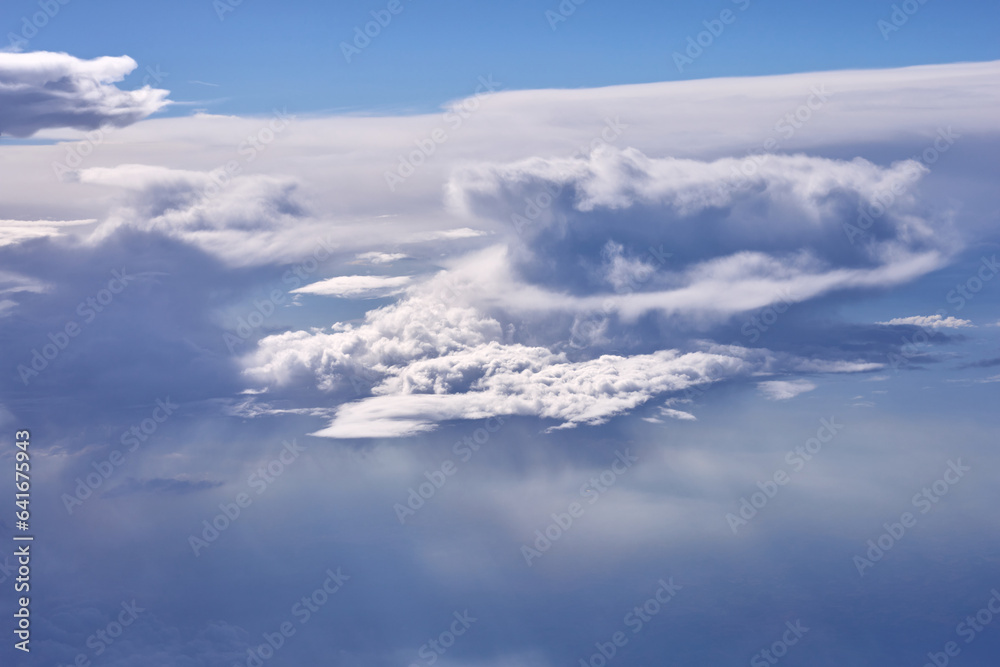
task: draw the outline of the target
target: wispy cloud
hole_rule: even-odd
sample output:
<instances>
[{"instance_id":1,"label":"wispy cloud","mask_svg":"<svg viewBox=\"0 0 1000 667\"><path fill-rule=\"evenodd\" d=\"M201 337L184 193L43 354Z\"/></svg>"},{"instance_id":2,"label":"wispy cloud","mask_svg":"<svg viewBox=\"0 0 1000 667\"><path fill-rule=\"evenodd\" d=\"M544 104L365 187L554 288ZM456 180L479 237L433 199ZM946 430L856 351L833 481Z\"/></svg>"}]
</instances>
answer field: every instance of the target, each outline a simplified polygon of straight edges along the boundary
<instances>
[{"instance_id":1,"label":"wispy cloud","mask_svg":"<svg viewBox=\"0 0 1000 667\"><path fill-rule=\"evenodd\" d=\"M799 395L816 389L816 385L806 380L780 380L776 381L767 381L758 383L758 388L767 399L772 401L787 400L795 397Z\"/></svg>"},{"instance_id":2,"label":"wispy cloud","mask_svg":"<svg viewBox=\"0 0 1000 667\"><path fill-rule=\"evenodd\" d=\"M974 327L973 323L969 320L957 318L953 316L944 317L939 314L928 316L915 316L896 318L886 321L876 323L880 325L891 326L907 325L912 326L936 328L963 328Z\"/></svg>"},{"instance_id":3,"label":"wispy cloud","mask_svg":"<svg viewBox=\"0 0 1000 667\"><path fill-rule=\"evenodd\" d=\"M309 294L347 298L374 298L388 296L400 293L411 281L410 277L406 276L393 277L389 276L378 276L354 275L352 276L342 276L331 278L310 284L292 291L292 293Z\"/></svg>"}]
</instances>

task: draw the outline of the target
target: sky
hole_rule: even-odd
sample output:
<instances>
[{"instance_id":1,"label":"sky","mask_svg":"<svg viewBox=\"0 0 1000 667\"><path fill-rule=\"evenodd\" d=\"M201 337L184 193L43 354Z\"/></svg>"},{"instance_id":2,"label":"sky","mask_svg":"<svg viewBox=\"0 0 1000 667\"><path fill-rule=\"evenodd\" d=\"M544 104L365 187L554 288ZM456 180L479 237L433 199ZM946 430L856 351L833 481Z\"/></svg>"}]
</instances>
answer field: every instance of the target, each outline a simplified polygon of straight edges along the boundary
<instances>
[{"instance_id":1,"label":"sky","mask_svg":"<svg viewBox=\"0 0 1000 667\"><path fill-rule=\"evenodd\" d=\"M880 28L878 21L892 21L892 4L855 0L824 4L752 0L700 2L569 2L561 11L559 1L513 0L505 3L425 2L400 0L399 13L384 17L388 3L237 0L180 0L170 3L138 3L121 0L59 2L59 11L33 33L38 0L9 0L3 12L3 46L25 39L24 50L64 51L81 58L127 54L140 64L123 85L138 88L151 69L167 73L164 85L177 105L160 114L187 115L194 105L219 113L266 114L276 107L303 113L410 113L432 111L445 101L468 97L478 77L491 73L509 89L582 88L703 78L992 60L996 58L995 28L1000 17L997 5L983 0L927 1L897 30ZM728 8L735 16L695 61L678 68L672 56ZM386 23L357 54L341 45L355 46L356 32L374 19L373 11Z\"/></svg>"},{"instance_id":2,"label":"sky","mask_svg":"<svg viewBox=\"0 0 1000 667\"><path fill-rule=\"evenodd\" d=\"M0 42L0 391L1 475L0 568L3 664L214 667L323 665L480 667L588 665L994 665L1000 648L995 408L1000 378L1000 238L997 7L987 2L703 3L434 3L102 2L7 2ZM16 508L15 467L28 457L30 502ZM31 535L27 575L17 558Z\"/></svg>"}]
</instances>

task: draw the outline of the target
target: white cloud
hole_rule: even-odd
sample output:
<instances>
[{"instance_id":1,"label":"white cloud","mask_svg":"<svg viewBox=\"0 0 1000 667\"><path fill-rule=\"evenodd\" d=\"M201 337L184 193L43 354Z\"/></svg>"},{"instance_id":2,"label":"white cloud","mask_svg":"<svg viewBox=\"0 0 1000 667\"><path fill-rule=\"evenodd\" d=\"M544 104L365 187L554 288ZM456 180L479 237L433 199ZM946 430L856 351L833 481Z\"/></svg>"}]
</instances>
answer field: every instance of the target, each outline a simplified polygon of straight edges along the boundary
<instances>
[{"instance_id":1,"label":"white cloud","mask_svg":"<svg viewBox=\"0 0 1000 667\"><path fill-rule=\"evenodd\" d=\"M411 235L408 240L411 242L423 242L443 240L455 240L480 237L489 234L486 231L473 229L466 227L453 229L427 232Z\"/></svg>"},{"instance_id":2,"label":"white cloud","mask_svg":"<svg viewBox=\"0 0 1000 667\"><path fill-rule=\"evenodd\" d=\"M334 232L344 233L344 228L331 231L328 224L307 214L297 199L298 182L293 178L254 174L224 178L224 170L196 171L137 164L125 164L112 168L97 167L80 170L78 178L82 184L119 188L124 191L124 195L93 234L92 241L99 242L120 228L127 227L164 233L198 246L236 266L274 263L298 258L321 250L327 254L338 245Z\"/></svg>"},{"instance_id":3,"label":"white cloud","mask_svg":"<svg viewBox=\"0 0 1000 667\"><path fill-rule=\"evenodd\" d=\"M334 390L361 376L370 380L372 397L340 406L330 426L316 434L331 437L381 437L399 436L435 428L436 422L453 419L473 419L494 415L531 415L559 421L562 427L602 423L613 416L634 408L657 394L744 373L754 364L736 355L706 352L682 354L672 349L632 357L609 355L573 363L564 354L541 347L508 342L500 322L463 303L463 286L453 287L454 276L443 273L399 303L369 312L361 326L338 325L328 332L292 332L263 338L256 352L247 359L247 375L259 382L279 387L310 379L321 389Z\"/></svg>"},{"instance_id":4,"label":"white cloud","mask_svg":"<svg viewBox=\"0 0 1000 667\"><path fill-rule=\"evenodd\" d=\"M742 156L772 136L774 122L802 104L813 86L824 85L836 93L804 130L781 144L781 152L820 155L848 142L852 147L879 144L878 154L901 159L915 154L934 141L934 128L952 125L962 132L964 146L976 145L978 135L993 132L1000 96L994 84L1000 63L976 63L888 70L816 73L741 79L670 82L583 90L510 91L495 94L462 129L462 142L447 142L391 197L382 176L414 142L442 124L441 114L393 117L334 116L297 118L248 165L240 151L247 137L261 131L262 119L204 114L144 121L116 131L113 141L99 144L82 166L114 168L137 162L206 174L235 159L246 177L262 176L294 182L304 215L286 219L276 229L195 235L164 224L160 229L237 262L242 255L263 263L272 251L275 261L297 260L312 253L311 244L295 238L333 237L345 252L384 251L384 238L413 243L436 239L445 254L449 243L464 245L511 231L510 213L524 213L524 200L504 215L474 220L441 207L441 191L457 166L516 163L532 156L568 155L601 134L606 119L618 116L628 127L615 143L661 159L667 155L711 165L719 156ZM108 217L114 192L73 182L52 183L51 164L66 159L67 145L7 146L14 160L0 169L9 217L61 219ZM984 170L962 181L969 195L984 196L992 182ZM41 130L38 136L63 140L84 135L73 130ZM902 105L911 110L903 119L887 112ZM441 241L442 229L468 238ZM934 177L949 170L944 160L934 166ZM641 183L617 194L645 192ZM189 205L204 209L204 203L193 197ZM187 202L167 199L167 203L187 208ZM633 256L636 249L614 238ZM905 276L890 274L886 280L906 280ZM961 107L951 102L961 93ZM44 201L32 194L45 190ZM961 224L975 224L968 215Z\"/></svg>"},{"instance_id":5,"label":"white cloud","mask_svg":"<svg viewBox=\"0 0 1000 667\"><path fill-rule=\"evenodd\" d=\"M166 105L167 91L145 87L132 91L122 91L114 85L138 66L131 57L102 57L89 60L82 60L64 53L39 52L21 53L0 52L0 133L25 138L44 128L73 128L91 130L107 125L122 126L134 123Z\"/></svg>"},{"instance_id":6,"label":"white cloud","mask_svg":"<svg viewBox=\"0 0 1000 667\"><path fill-rule=\"evenodd\" d=\"M951 316L945 318L939 314L928 316L914 316L898 318L894 318L888 321L878 322L876 324L889 326L900 325L910 325L922 327L939 328L965 328L974 326L970 320L961 319Z\"/></svg>"},{"instance_id":7,"label":"white cloud","mask_svg":"<svg viewBox=\"0 0 1000 667\"><path fill-rule=\"evenodd\" d=\"M294 290L293 293L299 293L348 298L374 298L387 296L400 293L405 286L410 283L410 277L406 276L393 277L389 276L376 276L355 275L336 277L316 282Z\"/></svg>"},{"instance_id":8,"label":"white cloud","mask_svg":"<svg viewBox=\"0 0 1000 667\"><path fill-rule=\"evenodd\" d=\"M496 415L527 415L560 421L558 428L601 423L641 405L656 394L710 382L742 372L748 366L742 359L697 353L681 355L671 350L629 357L606 355L594 360L572 363L544 349L517 345L503 346L495 343L435 359L416 362L378 388L375 397L342 405L329 426L313 435L339 438L400 436L433 429L438 421L458 419L478 419ZM462 393L448 393L450 382L461 382L463 372L476 376L471 389Z\"/></svg>"},{"instance_id":9,"label":"white cloud","mask_svg":"<svg viewBox=\"0 0 1000 667\"><path fill-rule=\"evenodd\" d=\"M120 228L127 227L160 232L193 244L235 266L246 266L299 260L320 251L328 257L332 251L353 251L377 243L381 234L400 237L402 243L449 242L485 236L487 232L465 228L404 234L371 221L357 218L332 221L318 214L307 206L308 198L301 193L301 181L293 177L249 173L232 175L223 167L205 171L179 169L140 164L124 164L113 167L93 167L82 169L74 175L80 184L118 189L122 193L91 239L99 242ZM373 263L384 263L407 255L369 251L358 257Z\"/></svg>"},{"instance_id":10,"label":"white cloud","mask_svg":"<svg viewBox=\"0 0 1000 667\"><path fill-rule=\"evenodd\" d=\"M696 421L697 419L694 415L688 412L678 410L670 408L660 408L659 413L663 416L679 420Z\"/></svg>"},{"instance_id":11,"label":"white cloud","mask_svg":"<svg viewBox=\"0 0 1000 667\"><path fill-rule=\"evenodd\" d=\"M854 243L844 227L857 221L846 212L874 202L881 192L908 190L926 170L914 161L904 161L887 168L859 159L844 161L798 155L771 155L749 179L739 172L740 159L724 158L710 162L672 158L651 158L636 150L604 147L585 157L524 160L516 163L467 166L448 183L451 206L460 213L504 220L528 201L549 202L510 244L508 275L496 277L506 288L497 291L497 300L512 308L518 302L533 309L599 310L609 299L624 317L632 319L649 311L724 316L766 306L779 300L802 301L844 288L879 287L906 282L942 266L955 246L949 235L933 228L923 206L912 192L898 197L882 219L882 235ZM587 265L604 258L603 275L617 293L581 294L595 270ZM650 263L651 253L663 266Z\"/></svg>"},{"instance_id":12,"label":"white cloud","mask_svg":"<svg viewBox=\"0 0 1000 667\"><path fill-rule=\"evenodd\" d=\"M532 414L568 426L605 421L676 387L750 374L855 372L883 367L865 360L805 359L764 351L675 339L657 348L637 332L642 314L666 315L707 333L714 322L785 299L794 304L843 289L884 289L944 266L958 249L956 226L971 224L967 215L925 205L921 188L936 178L948 178L949 160L930 172L907 160L935 139L930 129L954 124L972 151L995 126L998 63L861 72L832 72L738 80L691 81L585 90L499 92L463 129L463 141L446 143L391 195L382 175L415 140L441 124L438 114L400 117L323 117L296 119L249 164L242 161L241 142L261 128L261 119L208 115L145 121L115 133L115 141L97 146L75 180L52 182L50 164L64 157L66 146L10 146L17 167L0 165L12 218L98 218L103 222L91 240L99 244L122 227L161 233L208 251L236 267L297 261L321 246L335 262L385 264L408 254L447 268L441 276L412 285L362 285L363 276L342 276L304 289L360 297L369 288L405 290L399 303L369 312L361 323L266 336L245 360L248 377L269 388L269 397L314 386L337 401L340 387L364 386L361 400L340 407L325 434L402 434L433 428L438 421L492 414ZM775 120L802 104L815 84L837 91L811 123L743 179L744 155L771 136ZM843 225L886 192L900 192L869 235L851 244ZM561 158L600 134L606 118L619 118L627 126L614 148L601 148L586 156ZM986 210L995 174L970 169L963 186L977 198L966 210ZM546 189L558 192L518 236L510 222ZM590 345L607 345L615 354L567 346L574 326ZM236 160L242 171L220 187L221 166ZM649 255L650 246L672 255L660 264ZM349 273L343 266L324 266L323 276ZM894 164L838 157L858 153ZM40 131L42 136L64 138L73 132ZM913 111L902 118L890 111L902 105Z\"/></svg>"},{"instance_id":13,"label":"white cloud","mask_svg":"<svg viewBox=\"0 0 1000 667\"><path fill-rule=\"evenodd\" d=\"M382 264L391 263L398 260L408 258L408 255L401 253L388 253L375 251L361 253L356 256L360 261L372 264Z\"/></svg>"},{"instance_id":14,"label":"white cloud","mask_svg":"<svg viewBox=\"0 0 1000 667\"><path fill-rule=\"evenodd\" d=\"M685 353L670 349L635 355L607 354L592 359L572 360L564 353L539 345L517 343L500 321L471 305L478 293L475 281L479 262L474 259L465 266L443 272L427 282L410 288L407 297L395 304L370 311L361 325L339 324L326 331L297 331L265 337L245 360L247 378L274 389L312 384L326 393L364 386L370 396L339 406L330 425L315 435L340 438L401 436L434 429L439 421L507 415L529 415L558 421L554 429L602 423L616 415L628 412L658 395L720 380L774 372L854 372L880 368L881 364L803 359L730 345L699 344L703 349ZM664 408L663 416L686 418L680 410ZM778 383L803 392L802 382Z\"/></svg>"},{"instance_id":15,"label":"white cloud","mask_svg":"<svg viewBox=\"0 0 1000 667\"><path fill-rule=\"evenodd\" d=\"M44 220L31 221L21 220L0 220L0 246L9 245L36 238L63 235L63 228L97 223L96 219L56 221Z\"/></svg>"},{"instance_id":16,"label":"white cloud","mask_svg":"<svg viewBox=\"0 0 1000 667\"><path fill-rule=\"evenodd\" d=\"M0 297L7 295L14 295L20 293L44 293L50 290L52 286L51 283L44 282L37 279L12 272L0 270Z\"/></svg>"},{"instance_id":17,"label":"white cloud","mask_svg":"<svg viewBox=\"0 0 1000 667\"><path fill-rule=\"evenodd\" d=\"M781 380L779 381L769 381L757 383L758 388L767 399L774 401L791 399L799 395L817 389L814 383L804 380Z\"/></svg>"}]
</instances>

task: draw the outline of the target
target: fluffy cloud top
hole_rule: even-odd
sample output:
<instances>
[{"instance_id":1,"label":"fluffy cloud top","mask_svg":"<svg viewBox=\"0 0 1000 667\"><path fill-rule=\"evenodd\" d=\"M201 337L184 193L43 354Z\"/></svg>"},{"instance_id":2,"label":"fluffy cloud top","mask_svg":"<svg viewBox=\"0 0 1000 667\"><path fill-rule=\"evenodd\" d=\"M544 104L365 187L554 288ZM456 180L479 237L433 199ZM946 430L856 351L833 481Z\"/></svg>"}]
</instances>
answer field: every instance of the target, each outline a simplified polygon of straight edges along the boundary
<instances>
[{"instance_id":1,"label":"fluffy cloud top","mask_svg":"<svg viewBox=\"0 0 1000 667\"><path fill-rule=\"evenodd\" d=\"M297 181L293 178L256 174L231 177L222 169L207 171L185 170L137 164L125 164L112 168L98 167L81 170L77 176L82 184L121 188L125 195L95 232L93 240L98 242L122 227L159 232L195 245L235 265L250 265L268 263L287 257L298 257L323 244L327 236L320 221L308 216L296 199Z\"/></svg>"},{"instance_id":2,"label":"fluffy cloud top","mask_svg":"<svg viewBox=\"0 0 1000 667\"><path fill-rule=\"evenodd\" d=\"M138 90L124 91L114 85L138 66L129 56L95 58L91 60L79 59L64 53L39 52L23 53L0 52L0 134L27 137L44 128L70 128L90 130L106 125L125 126L144 118L166 105L169 91L145 86Z\"/></svg>"},{"instance_id":3,"label":"fluffy cloud top","mask_svg":"<svg viewBox=\"0 0 1000 667\"><path fill-rule=\"evenodd\" d=\"M599 310L610 300L624 316L633 318L651 310L677 313L730 315L783 300L803 301L837 289L891 285L907 281L941 266L955 246L946 229L933 229L931 215L912 188L927 170L915 161L902 161L885 168L862 159L847 161L799 155L769 155L747 175L740 159L699 160L649 157L635 149L603 147L584 157L525 160L508 164L483 164L460 169L448 184L451 207L464 213L504 222L512 230L509 257L510 275L503 280L531 284L531 294L508 284L497 297L509 305L516 301L541 309ZM861 210L874 204L886 192L899 193L874 226L859 239L851 232Z\"/></svg>"},{"instance_id":4,"label":"fluffy cloud top","mask_svg":"<svg viewBox=\"0 0 1000 667\"><path fill-rule=\"evenodd\" d=\"M493 247L454 262L446 271L410 289L399 303L369 312L361 325L339 324L328 330L301 331L265 337L246 361L248 376L273 389L311 383L326 393L352 388L364 398L339 405L331 424L314 435L341 438L403 436L433 429L440 421L518 415L557 420L556 428L602 423L659 395L725 379L768 373L853 372L878 369L879 363L778 356L768 351L689 340L686 351L666 346L641 349L633 330L639 315L657 311L698 321L710 313L718 320L781 300L806 301L835 290L901 283L941 266L951 249L950 240L932 227L929 213L911 189L926 170L910 160L884 168L862 159L846 161L800 155L770 156L748 176L732 157L713 161L648 157L637 150L603 147L586 156L464 166L448 181L449 202L458 215L514 222ZM573 331L582 330L580 318L601 314L584 346L615 341L618 353L569 355L551 316L560 312L572 315ZM872 232L859 242L844 229L885 192L897 193ZM759 389L769 400L786 400L816 388L811 381L791 379L760 382ZM361 293L363 276L327 280L305 290ZM691 420L691 414L666 407L660 416Z\"/></svg>"},{"instance_id":5,"label":"fluffy cloud top","mask_svg":"<svg viewBox=\"0 0 1000 667\"><path fill-rule=\"evenodd\" d=\"M938 269L956 253L951 217L929 205L922 189L932 176L919 159L907 159L943 119L967 133L986 127L996 64L874 73L829 73L738 82L690 82L576 91L499 94L463 131L462 141L448 142L390 198L379 176L436 118L298 118L252 161L241 161L240 143L261 128L260 119L209 116L151 121L122 132L129 139L103 148L62 190L107 204L109 187L121 195L91 240L98 246L124 227L162 234L220 257L231 267L291 263L323 247L323 274L340 276L299 288L299 292L357 298L402 293L399 303L367 313L362 321L266 336L245 360L248 377L268 388L267 397L294 395L293 408L320 391L323 409L337 410L324 436L399 435L431 429L438 421L504 414L533 415L567 426L601 422L669 391L748 374L850 372L879 368L874 352L801 352L810 358L715 344L723 326L757 308L815 300L840 290L885 289ZM748 160L741 157L775 121L797 107L813 85L828 85L830 126L820 117L781 146L783 151ZM410 257L413 278L354 276L350 263L386 263ZM957 108L944 102L957 71L984 94ZM902 96L925 113L887 131L885 109L895 108ZM560 158L607 129L606 118L618 118L623 131L588 153ZM861 137L889 143L879 154L841 143ZM801 391L803 384L771 384L775 396ZM859 211L877 210L879 215L858 233ZM905 73L906 92L885 87ZM177 145L185 146L184 169L177 168ZM691 145L692 133L711 138L706 145ZM740 114L719 100L740 98ZM878 154L882 163L842 156ZM121 147L141 144L141 158ZM701 133L705 121L724 133ZM221 167L237 160L236 174ZM302 154L316 158L305 169Z\"/></svg>"},{"instance_id":6,"label":"fluffy cloud top","mask_svg":"<svg viewBox=\"0 0 1000 667\"><path fill-rule=\"evenodd\" d=\"M555 429L602 422L638 407L657 395L730 378L782 371L851 372L878 369L878 364L780 358L764 350L706 344L701 349L685 353L672 348L634 355L607 355L572 361L565 352L512 340L512 330L467 302L475 300L475 284L453 284L455 277L475 274L455 269L411 289L408 296L396 304L370 311L361 325L339 324L327 331L300 331L268 336L246 360L248 377L275 389L312 383L327 394L352 388L371 396L340 405L330 426L314 434L334 438L393 437L431 430L441 421L509 415L533 416L559 421Z\"/></svg>"}]
</instances>

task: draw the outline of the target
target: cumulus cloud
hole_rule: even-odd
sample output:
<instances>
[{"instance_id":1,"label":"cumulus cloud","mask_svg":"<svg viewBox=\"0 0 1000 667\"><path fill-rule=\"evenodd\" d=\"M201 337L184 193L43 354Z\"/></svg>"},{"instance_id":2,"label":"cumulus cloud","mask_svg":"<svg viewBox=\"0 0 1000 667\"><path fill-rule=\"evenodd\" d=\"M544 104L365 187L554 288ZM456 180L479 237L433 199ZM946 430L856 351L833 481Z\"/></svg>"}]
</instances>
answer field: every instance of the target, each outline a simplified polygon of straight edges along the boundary
<instances>
[{"instance_id":1,"label":"cumulus cloud","mask_svg":"<svg viewBox=\"0 0 1000 667\"><path fill-rule=\"evenodd\" d=\"M430 430L440 421L503 415L531 415L558 421L562 427L602 423L614 415L632 409L657 394L738 374L751 365L737 356L705 352L682 354L673 349L629 357L612 355L576 362L547 348L508 341L500 322L458 301L441 298L442 275L433 287L423 287L404 301L370 312L361 326L338 325L328 332L292 332L266 337L247 361L249 378L279 387L309 378L320 388L330 392L360 376L374 380L370 397L340 406L330 426L316 434L329 437L390 437Z\"/></svg>"},{"instance_id":2,"label":"cumulus cloud","mask_svg":"<svg viewBox=\"0 0 1000 667\"><path fill-rule=\"evenodd\" d=\"M400 293L411 280L409 276L376 276L355 275L336 277L313 283L294 290L293 293L311 294L347 298L374 298L387 296Z\"/></svg>"},{"instance_id":3,"label":"cumulus cloud","mask_svg":"<svg viewBox=\"0 0 1000 667\"><path fill-rule=\"evenodd\" d=\"M492 247L462 259L391 306L369 312L361 325L339 324L328 330L300 331L266 337L246 360L248 377L273 388L311 383L325 393L361 386L369 396L339 406L329 426L314 435L339 438L404 436L433 429L442 421L514 415L557 421L553 429L600 423L630 411L658 395L752 374L857 372L880 369L881 363L796 356L703 341L688 341L687 348L640 349L629 330L642 314L655 311L697 320L712 314L717 320L776 301L806 301L842 288L877 287L904 282L941 266L952 248L930 225L928 213L915 195L899 196L884 216L882 231L857 244L843 227L884 189L905 193L926 170L908 161L884 168L864 160L843 161L803 156L773 156L750 178L737 171L735 159L706 161L648 157L636 150L604 148L584 157L466 166L449 182L451 206L469 216L500 216L524 201L538 202L533 220ZM550 327L553 312L575 314L570 331L588 329L585 346L618 343L618 352L570 357L555 337L532 333ZM793 379L760 382L758 388L770 400L787 400L817 387L810 381ZM348 276L309 290L343 291L383 284ZM690 413L665 406L660 417L691 419ZM601 312L596 325L583 328L579 315ZM519 336L511 327L518 319L525 334Z\"/></svg>"},{"instance_id":4,"label":"cumulus cloud","mask_svg":"<svg viewBox=\"0 0 1000 667\"><path fill-rule=\"evenodd\" d=\"M439 421L509 415L533 416L560 421L556 428L603 423L614 416L630 411L661 392L681 390L737 374L748 365L741 359L697 352L682 355L673 350L628 357L606 355L594 360L573 363L547 349L494 343L442 357L413 363L375 389L380 395L341 406L330 426L313 435L342 438L402 436L433 429ZM470 379L463 374L475 378L465 391L456 391Z\"/></svg>"},{"instance_id":5,"label":"cumulus cloud","mask_svg":"<svg viewBox=\"0 0 1000 667\"><path fill-rule=\"evenodd\" d=\"M0 133L17 137L27 137L44 128L70 128L90 130L107 125L122 127L136 122L165 106L169 91L145 86L138 90L124 91L113 85L137 67L136 61L127 56L97 58L89 60L79 59L64 53L39 52L21 53L0 52Z\"/></svg>"},{"instance_id":6,"label":"cumulus cloud","mask_svg":"<svg viewBox=\"0 0 1000 667\"><path fill-rule=\"evenodd\" d=\"M321 222L309 216L296 198L298 183L294 178L257 174L250 174L234 177L227 174L224 168L208 171L185 170L138 164L126 164L111 168L98 167L81 170L76 177L84 184L119 188L126 194L95 231L93 241L99 242L122 227L159 232L197 246L235 265L265 264L298 257L311 248L323 247L328 235Z\"/></svg>"},{"instance_id":7,"label":"cumulus cloud","mask_svg":"<svg viewBox=\"0 0 1000 667\"><path fill-rule=\"evenodd\" d=\"M800 302L837 289L900 284L941 266L955 246L946 232L932 229L930 215L912 189L926 169L914 161L903 161L885 168L862 159L846 161L798 155L772 155L748 177L739 168L742 162L734 157L710 161L649 157L637 150L603 147L584 157L527 160L506 164L483 164L460 169L449 183L449 200L454 210L513 223L510 260L514 277L546 289L534 295L538 307L594 308L611 295L626 316L634 317L651 310L728 314L766 306L782 298ZM905 192L882 217L879 232L858 241L850 231L859 210L886 191ZM513 289L504 293L512 300L522 296Z\"/></svg>"},{"instance_id":8,"label":"cumulus cloud","mask_svg":"<svg viewBox=\"0 0 1000 667\"><path fill-rule=\"evenodd\" d=\"M787 400L795 397L799 395L817 389L814 383L804 380L777 380L758 383L758 388L765 397L769 400Z\"/></svg>"},{"instance_id":9,"label":"cumulus cloud","mask_svg":"<svg viewBox=\"0 0 1000 667\"><path fill-rule=\"evenodd\" d=\"M369 396L339 406L330 425L314 435L339 438L404 436L433 429L442 421L512 415L533 416L558 422L553 428L567 428L585 424L598 424L638 407L657 395L754 373L793 372L855 372L880 368L880 364L805 359L737 346L697 342L693 351L663 349L641 354L609 354L573 360L564 352L514 340L511 329L473 305L476 293L470 289L475 273L452 270L412 289L402 301L369 312L361 325L338 324L328 330L287 332L262 338L256 351L244 359L249 379L278 390L308 383L329 394L361 386ZM670 417L685 418L680 414L663 413Z\"/></svg>"},{"instance_id":10,"label":"cumulus cloud","mask_svg":"<svg viewBox=\"0 0 1000 667\"><path fill-rule=\"evenodd\" d=\"M388 263L409 255L379 251L355 252L378 243L373 228L389 235L397 234L357 217L334 219L315 211L301 191L301 180L295 177L255 173L234 173L228 164L209 170L178 169L144 164L123 164L112 167L92 167L73 172L73 178L82 185L117 189L121 194L94 233L91 240L99 242L120 228L129 228L158 232L196 246L234 266L248 266L295 261L311 255L353 251L357 259L375 264ZM413 244L458 242L485 236L488 232L467 228L399 234L402 244Z\"/></svg>"},{"instance_id":11,"label":"cumulus cloud","mask_svg":"<svg viewBox=\"0 0 1000 667\"><path fill-rule=\"evenodd\" d=\"M692 340L686 347L639 350L628 329L641 314L654 311L698 320L712 314L717 320L780 300L805 301L839 289L901 284L942 265L951 249L947 239L936 234L917 195L901 195L883 217L883 229L860 244L844 231L860 206L873 202L881 191L908 192L926 169L909 161L885 168L863 160L844 161L798 155L770 157L751 178L737 171L735 159L707 161L649 157L633 149L602 148L582 157L466 166L448 184L451 207L466 216L502 216L525 200L539 203L532 220L487 249L454 262L437 277L409 290L399 303L369 312L361 325L338 324L328 330L298 331L266 337L245 361L249 378L274 389L312 384L323 393L353 389L368 396L339 405L329 426L314 434L332 438L397 437L432 430L443 421L517 415L556 421L554 429L601 423L632 410L657 396L703 384L755 374L859 372L882 368L880 363L843 359L810 358ZM559 310L574 315L570 331L587 328L587 345L619 343L619 352L570 357L555 337L536 335ZM343 276L299 290L359 296L372 289L403 288L378 277ZM769 400L786 400L816 388L809 380L762 381L757 387ZM664 406L660 417L692 420L691 413ZM597 325L583 328L580 315L601 312ZM518 319L524 332L520 337L511 327Z\"/></svg>"},{"instance_id":12,"label":"cumulus cloud","mask_svg":"<svg viewBox=\"0 0 1000 667\"><path fill-rule=\"evenodd\" d=\"M791 354L715 345L711 339L732 316L782 301L801 304L846 289L882 289L914 279L944 265L958 248L947 218L928 206L921 191L929 170L914 159L887 164L802 154L771 154L747 170L742 155L745 135L726 135L707 150L683 141L705 111L722 112L717 83L684 83L696 113L685 112L665 129L662 101L678 98L680 88L673 84L568 93L498 96L488 134L470 128L460 156L443 148L396 198L374 196L368 185L415 134L421 119L298 119L250 168L234 175L212 165L228 164L254 121L215 116L150 122L129 131L161 159L181 142L199 152L186 169L133 164L110 146L106 165L86 168L62 185L106 202L109 187L121 194L91 240L100 244L124 228L167 235L242 267L290 262L318 246L348 263L386 264L409 256L429 260L411 277L340 275L296 291L353 298L402 294L401 302L369 312L361 322L266 336L246 359L247 377L273 390L268 397L306 389L331 394L322 410L343 401L345 390L362 399L339 407L327 435L359 434L370 417L373 431L399 435L432 428L440 421L492 414L531 414L566 426L601 422L679 387L752 374L873 371L882 364L843 355ZM578 110L581 94L602 108L635 109L617 148L605 146L585 155L552 158L585 141L591 117L571 114L561 134L544 125L537 110ZM803 77L761 81L745 106L758 122L778 113L803 90ZM911 72L911 94L925 106L941 98L942 72ZM885 191L895 193L893 201L861 237L850 232L859 212L883 200ZM949 117L981 128L992 97L985 93L971 108L948 109ZM445 265L445 279L466 284L457 299L429 293L446 283L419 273ZM873 98L871 73L855 87L841 75L837 99ZM496 127L523 126L525 117L534 119L521 139L497 141ZM846 107L837 121L856 138L858 111ZM300 161L305 148L322 156L306 171ZM977 67L968 76L985 81L995 68ZM663 341L663 320L682 324ZM879 120L864 116L872 138ZM705 341L690 340L690 329L698 327ZM914 154L908 150L883 152L898 158ZM322 275L351 273L340 266ZM702 354L717 363L705 370Z\"/></svg>"},{"instance_id":13,"label":"cumulus cloud","mask_svg":"<svg viewBox=\"0 0 1000 667\"><path fill-rule=\"evenodd\" d=\"M963 328L974 327L973 323L969 320L957 318L953 316L944 317L939 314L928 316L915 316L896 318L887 321L879 322L876 324L889 326L906 325L922 327L939 328Z\"/></svg>"}]
</instances>

